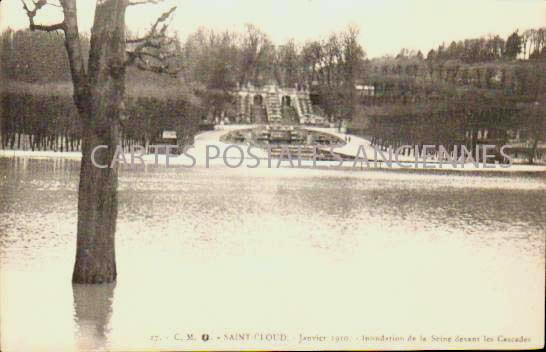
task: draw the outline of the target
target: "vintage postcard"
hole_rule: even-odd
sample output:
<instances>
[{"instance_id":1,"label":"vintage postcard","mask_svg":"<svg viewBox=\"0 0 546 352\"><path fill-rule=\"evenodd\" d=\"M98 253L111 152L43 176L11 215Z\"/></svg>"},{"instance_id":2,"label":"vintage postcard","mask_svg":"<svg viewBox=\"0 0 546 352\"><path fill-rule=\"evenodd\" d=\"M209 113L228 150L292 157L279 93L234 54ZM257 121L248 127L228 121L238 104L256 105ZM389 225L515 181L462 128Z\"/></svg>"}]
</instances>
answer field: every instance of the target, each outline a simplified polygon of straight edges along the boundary
<instances>
[{"instance_id":1,"label":"vintage postcard","mask_svg":"<svg viewBox=\"0 0 546 352\"><path fill-rule=\"evenodd\" d=\"M532 0L0 0L0 351L115 351L464 350L530 350L544 348L545 310L546 175L546 1Z\"/></svg>"}]
</instances>

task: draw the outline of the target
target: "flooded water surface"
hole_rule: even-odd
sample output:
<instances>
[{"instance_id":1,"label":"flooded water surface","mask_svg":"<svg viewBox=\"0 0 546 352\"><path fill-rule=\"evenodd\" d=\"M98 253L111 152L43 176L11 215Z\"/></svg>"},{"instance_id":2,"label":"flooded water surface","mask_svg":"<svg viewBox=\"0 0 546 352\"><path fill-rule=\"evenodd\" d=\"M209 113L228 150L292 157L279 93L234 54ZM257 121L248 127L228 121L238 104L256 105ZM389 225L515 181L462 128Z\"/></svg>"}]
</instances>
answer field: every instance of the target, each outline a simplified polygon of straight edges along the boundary
<instances>
[{"instance_id":1,"label":"flooded water surface","mask_svg":"<svg viewBox=\"0 0 546 352\"><path fill-rule=\"evenodd\" d=\"M70 280L75 256L79 162L56 159L0 158L0 300L3 347L10 351L162 348L183 349L193 346L182 338L193 333L199 340L205 333L212 337L209 345L226 344L225 333L254 333L282 337L288 331L299 331L303 334L378 335L476 335L476 331L496 337L507 332L536 339L543 335L538 323L544 320L544 268L546 213L546 188L544 176L518 173L476 176L466 174L369 170L347 171L300 169L231 169L223 167L176 170L152 167L121 171L119 185L119 211L117 233L118 282L114 285L72 287ZM298 341L298 335L289 335L285 338Z\"/></svg>"}]
</instances>

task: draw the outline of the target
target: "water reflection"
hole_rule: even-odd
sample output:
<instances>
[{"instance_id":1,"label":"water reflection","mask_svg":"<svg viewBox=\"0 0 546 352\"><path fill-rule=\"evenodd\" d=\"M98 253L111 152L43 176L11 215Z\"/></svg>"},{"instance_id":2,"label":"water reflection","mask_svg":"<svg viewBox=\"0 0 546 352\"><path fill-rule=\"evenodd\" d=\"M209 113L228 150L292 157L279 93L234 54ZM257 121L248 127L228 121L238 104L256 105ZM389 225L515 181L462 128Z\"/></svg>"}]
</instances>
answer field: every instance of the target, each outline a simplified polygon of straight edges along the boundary
<instances>
[{"instance_id":1,"label":"water reflection","mask_svg":"<svg viewBox=\"0 0 546 352\"><path fill-rule=\"evenodd\" d=\"M77 326L76 339L77 346L79 350L102 350L107 348L107 343L109 331L109 325L112 312L112 305L116 283L111 284L95 285L89 285L73 284L72 286L74 301L74 320Z\"/></svg>"}]
</instances>

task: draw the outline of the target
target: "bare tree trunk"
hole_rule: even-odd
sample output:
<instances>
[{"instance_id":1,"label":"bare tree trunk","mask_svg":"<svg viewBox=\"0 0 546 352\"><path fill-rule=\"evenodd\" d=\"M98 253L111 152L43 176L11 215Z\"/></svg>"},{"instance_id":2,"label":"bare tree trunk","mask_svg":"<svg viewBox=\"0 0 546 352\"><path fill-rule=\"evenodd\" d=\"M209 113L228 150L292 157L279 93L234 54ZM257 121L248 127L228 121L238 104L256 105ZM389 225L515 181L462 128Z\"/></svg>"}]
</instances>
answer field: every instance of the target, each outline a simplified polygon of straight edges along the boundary
<instances>
[{"instance_id":1,"label":"bare tree trunk","mask_svg":"<svg viewBox=\"0 0 546 352\"><path fill-rule=\"evenodd\" d=\"M99 136L91 130L84 131L78 200L78 219L76 260L73 275L73 283L103 283L115 281L117 275L115 257L115 236L117 213L117 169L108 167L103 169L97 167L92 163L90 155L93 148L98 145L109 145L115 142L117 134L117 126L112 126L104 135ZM97 152L96 163L108 165L113 156L110 149L101 155Z\"/></svg>"},{"instance_id":2,"label":"bare tree trunk","mask_svg":"<svg viewBox=\"0 0 546 352\"><path fill-rule=\"evenodd\" d=\"M117 213L117 186L118 176L117 165L110 169L116 147L120 140L119 131L119 120L125 88L125 0L107 0L97 3L93 28L92 28L88 78L88 100L83 103L85 107L83 119L82 153L78 203L77 253L73 275L73 283L103 283L115 281L117 275L115 257L115 236ZM97 164L109 166L101 169L92 163L91 156L93 149L100 145L105 145L109 147L95 154Z\"/></svg>"},{"instance_id":3,"label":"bare tree trunk","mask_svg":"<svg viewBox=\"0 0 546 352\"><path fill-rule=\"evenodd\" d=\"M63 22L51 25L34 24L34 18L38 11L48 3L42 0L29 2L35 6L31 9L23 1L23 8L26 12L31 30L52 31L62 30L65 35L65 45L68 56L73 86L73 97L82 126L82 136L71 136L70 144L72 148L76 137L77 149L82 151L78 203L77 248L72 281L76 283L88 284L112 282L116 280L115 243L115 236L117 213L117 189L118 175L117 164L111 167L116 148L120 141L120 118L122 113L125 90L125 78L126 66L134 63L139 57L138 67L160 73L171 73L168 65L145 65L142 56L146 48L155 48L161 45L151 40L165 39L166 24L159 29L159 25L167 20L176 7L172 8L160 16L152 27L148 36L131 41L139 44L128 61L126 57L125 14L127 6L157 2L153 0L145 0L129 2L129 0L97 0L94 22L91 32L91 42L87 72L83 57L77 19L76 0L60 0L64 15ZM57 135L42 137L38 131L33 137L32 148L37 148L58 146ZM10 131L9 137L12 149L15 142L15 125ZM91 156L97 146L107 146L95 154L94 163Z\"/></svg>"}]
</instances>

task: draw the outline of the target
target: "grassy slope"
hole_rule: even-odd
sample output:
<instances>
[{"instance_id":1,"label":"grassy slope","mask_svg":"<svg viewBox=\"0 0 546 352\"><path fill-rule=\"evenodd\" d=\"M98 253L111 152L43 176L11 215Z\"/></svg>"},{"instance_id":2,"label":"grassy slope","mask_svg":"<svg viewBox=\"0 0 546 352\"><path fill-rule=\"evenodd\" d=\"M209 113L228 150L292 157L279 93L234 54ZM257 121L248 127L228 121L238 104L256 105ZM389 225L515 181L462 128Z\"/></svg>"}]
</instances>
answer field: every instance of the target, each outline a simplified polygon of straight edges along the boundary
<instances>
[{"instance_id":1,"label":"grassy slope","mask_svg":"<svg viewBox=\"0 0 546 352\"><path fill-rule=\"evenodd\" d=\"M130 67L127 73L126 78L126 93L128 97L136 98L141 97L168 98L177 98L184 97L187 101L199 105L199 99L192 93L191 88L185 85L179 80L175 78L164 76L160 76L153 73L139 71ZM33 83L18 81L3 81L0 85L0 90L14 93L53 96L71 96L73 91L72 82L43 82Z\"/></svg>"}]
</instances>

